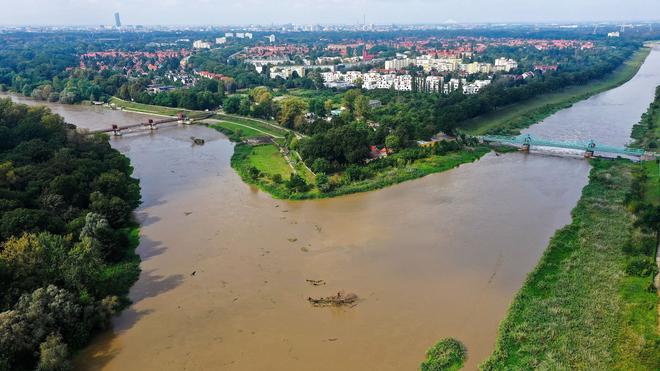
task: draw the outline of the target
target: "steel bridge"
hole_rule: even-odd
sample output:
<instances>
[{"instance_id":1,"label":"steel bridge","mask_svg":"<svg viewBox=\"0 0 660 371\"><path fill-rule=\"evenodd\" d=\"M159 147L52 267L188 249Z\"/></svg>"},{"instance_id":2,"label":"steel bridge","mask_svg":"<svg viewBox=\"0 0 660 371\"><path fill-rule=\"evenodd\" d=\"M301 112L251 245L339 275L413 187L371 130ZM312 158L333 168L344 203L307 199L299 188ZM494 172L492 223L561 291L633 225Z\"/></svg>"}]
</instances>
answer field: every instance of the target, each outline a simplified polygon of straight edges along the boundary
<instances>
[{"instance_id":1,"label":"steel bridge","mask_svg":"<svg viewBox=\"0 0 660 371\"><path fill-rule=\"evenodd\" d=\"M585 157L591 157L596 153L602 153L631 156L636 157L643 157L646 152L642 149L631 148L625 147L621 147L599 144L592 140L584 142L580 141L561 141L537 138L527 134L517 136L487 135L479 137L485 142L493 142L512 146L519 147L524 151L529 151L532 146L580 150L584 152Z\"/></svg>"}]
</instances>

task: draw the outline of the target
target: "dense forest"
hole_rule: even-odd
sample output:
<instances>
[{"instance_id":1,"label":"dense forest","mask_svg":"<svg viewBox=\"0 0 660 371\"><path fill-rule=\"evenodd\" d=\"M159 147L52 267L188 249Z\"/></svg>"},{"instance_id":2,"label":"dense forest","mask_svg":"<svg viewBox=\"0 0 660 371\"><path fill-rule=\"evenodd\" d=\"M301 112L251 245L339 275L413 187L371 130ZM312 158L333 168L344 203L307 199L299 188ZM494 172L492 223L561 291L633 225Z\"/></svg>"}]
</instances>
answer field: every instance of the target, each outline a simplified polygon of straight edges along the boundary
<instances>
[{"instance_id":1,"label":"dense forest","mask_svg":"<svg viewBox=\"0 0 660 371\"><path fill-rule=\"evenodd\" d=\"M46 108L13 104L9 99L0 99L0 370L63 370L69 368L68 358L71 353L86 344L94 331L108 325L110 317L126 304L128 289L139 275L139 258L134 252L138 238L131 212L141 202L138 180L131 178L132 169L128 159L112 148L105 136L84 136Z\"/></svg>"}]
</instances>

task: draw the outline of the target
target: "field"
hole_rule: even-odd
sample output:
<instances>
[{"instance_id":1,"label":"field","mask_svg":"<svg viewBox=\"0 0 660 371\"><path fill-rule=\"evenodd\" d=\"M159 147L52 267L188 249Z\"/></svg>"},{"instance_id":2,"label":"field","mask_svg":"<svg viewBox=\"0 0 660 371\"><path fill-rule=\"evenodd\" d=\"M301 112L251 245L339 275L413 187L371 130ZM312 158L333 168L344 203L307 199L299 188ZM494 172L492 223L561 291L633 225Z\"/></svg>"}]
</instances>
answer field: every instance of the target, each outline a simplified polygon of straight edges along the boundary
<instances>
[{"instance_id":1,"label":"field","mask_svg":"<svg viewBox=\"0 0 660 371\"><path fill-rule=\"evenodd\" d=\"M249 164L268 176L273 176L278 173L283 179L288 179L292 173L292 169L284 159L279 150L275 145L262 145L253 147L248 157Z\"/></svg>"},{"instance_id":2,"label":"field","mask_svg":"<svg viewBox=\"0 0 660 371\"><path fill-rule=\"evenodd\" d=\"M630 262L636 258L630 251L646 251L642 255L647 257L655 247L655 238L633 227L633 216L626 207L624 200L631 186L633 167L640 166L624 160L594 160L589 182L583 190L582 196L572 213L574 221L555 234L537 267L529 276L514 300L508 314L501 324L495 350L481 368L487 370L568 369L595 370L660 370L660 337L658 333L657 306L658 299L655 290L651 290L652 273L629 274Z\"/></svg>"},{"instance_id":3,"label":"field","mask_svg":"<svg viewBox=\"0 0 660 371\"><path fill-rule=\"evenodd\" d=\"M629 80L635 75L650 52L650 48L644 47L637 52L624 64L607 77L581 86L573 86L556 93L546 94L527 100L504 107L494 112L474 118L463 123L462 130L469 134L476 135L482 135L492 133L517 133L519 129L527 127L546 118L552 114L573 104L597 94L621 85Z\"/></svg>"},{"instance_id":4,"label":"field","mask_svg":"<svg viewBox=\"0 0 660 371\"><path fill-rule=\"evenodd\" d=\"M158 115L171 116L176 116L180 112L189 110L178 108L172 108L153 105L141 104L142 103L131 102L120 99L116 97L111 97L110 103L129 111L144 113L149 113Z\"/></svg>"},{"instance_id":5,"label":"field","mask_svg":"<svg viewBox=\"0 0 660 371\"><path fill-rule=\"evenodd\" d=\"M230 132L239 137L244 138L251 138L265 136L271 136L271 134L269 133L253 127L239 123L220 120L208 119L203 122L209 123L211 127L218 129L220 128L226 130L219 130L226 133ZM224 131L227 130L228 132Z\"/></svg>"},{"instance_id":6,"label":"field","mask_svg":"<svg viewBox=\"0 0 660 371\"><path fill-rule=\"evenodd\" d=\"M214 117L223 121L232 123L246 127L250 127L261 133L260 135L269 135L275 137L284 137L288 130L274 123L263 120L245 117L223 114L215 114Z\"/></svg>"}]
</instances>

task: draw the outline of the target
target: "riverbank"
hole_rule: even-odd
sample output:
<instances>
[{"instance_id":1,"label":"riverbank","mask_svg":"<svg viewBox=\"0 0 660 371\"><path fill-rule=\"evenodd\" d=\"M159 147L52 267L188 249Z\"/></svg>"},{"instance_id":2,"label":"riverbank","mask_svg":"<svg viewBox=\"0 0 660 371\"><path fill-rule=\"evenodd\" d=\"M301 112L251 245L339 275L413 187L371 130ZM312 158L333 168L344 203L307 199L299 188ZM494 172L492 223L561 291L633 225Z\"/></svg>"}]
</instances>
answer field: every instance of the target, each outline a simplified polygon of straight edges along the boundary
<instances>
[{"instance_id":1,"label":"riverbank","mask_svg":"<svg viewBox=\"0 0 660 371\"><path fill-rule=\"evenodd\" d=\"M466 163L474 162L490 151L488 146L475 146L449 152L442 155L431 154L422 158L410 158L403 154L392 154L388 160L358 167L359 174L350 174L346 171L321 177L320 181L304 162L296 151L285 149L284 137L290 132L296 136L300 134L266 121L226 114L215 114L212 119L203 120L203 124L222 132L231 140L238 143L231 161L232 166L246 183L254 186L278 199L291 199L295 200L329 198L355 193L371 191L454 168ZM127 111L175 116L180 110L125 101L113 97L112 103ZM273 143L254 146L248 145L242 142L259 137L270 137Z\"/></svg>"},{"instance_id":2,"label":"riverbank","mask_svg":"<svg viewBox=\"0 0 660 371\"><path fill-rule=\"evenodd\" d=\"M480 366L485 370L548 368L646 370L653 370L660 366L660 337L657 332L656 293L648 289L652 281L652 272L635 269L637 261L647 252L641 246L653 246L654 236L635 227L633 214L627 209L625 200L633 181L633 170L637 165L625 160L593 160L589 183L583 190L581 198L572 213L574 221L555 234L542 258L517 295L506 317L501 324L495 349L491 357Z\"/></svg>"},{"instance_id":3,"label":"riverbank","mask_svg":"<svg viewBox=\"0 0 660 371\"><path fill-rule=\"evenodd\" d=\"M382 166L365 167L358 167L328 176L319 176L312 178L305 172L295 165L293 171L282 158L274 145L266 145L252 146L245 144L238 144L232 157L231 164L245 182L253 185L279 199L291 199L295 200L329 198L384 188L396 184L455 168L462 164L476 161L492 149L482 146L450 152L444 155L432 155L416 160L408 160L396 154L390 156L390 160ZM296 174L300 175L304 183L297 179ZM353 173L353 169L357 169L358 174Z\"/></svg>"},{"instance_id":4,"label":"riverbank","mask_svg":"<svg viewBox=\"0 0 660 371\"><path fill-rule=\"evenodd\" d=\"M578 102L600 93L617 87L625 83L635 76L651 51L651 47L645 46L635 53L630 59L604 79L596 80L585 85L569 87L559 92L546 94L505 107L489 114L483 115L467 121L461 126L463 131L471 135L498 134L519 134L519 130L530 126L541 121L556 112L569 107Z\"/></svg>"}]
</instances>

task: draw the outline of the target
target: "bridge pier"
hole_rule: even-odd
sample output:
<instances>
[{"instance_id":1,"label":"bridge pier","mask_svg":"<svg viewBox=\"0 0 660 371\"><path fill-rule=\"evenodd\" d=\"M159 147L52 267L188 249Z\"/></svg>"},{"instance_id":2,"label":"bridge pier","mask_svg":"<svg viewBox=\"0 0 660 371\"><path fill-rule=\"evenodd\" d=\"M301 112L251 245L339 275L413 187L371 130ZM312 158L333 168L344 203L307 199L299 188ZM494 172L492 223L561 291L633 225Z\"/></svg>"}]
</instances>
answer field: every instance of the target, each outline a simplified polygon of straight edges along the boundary
<instances>
[{"instance_id":1,"label":"bridge pier","mask_svg":"<svg viewBox=\"0 0 660 371\"><path fill-rule=\"evenodd\" d=\"M594 156L594 152L589 150L586 150L584 154L584 158L593 158Z\"/></svg>"},{"instance_id":2,"label":"bridge pier","mask_svg":"<svg viewBox=\"0 0 660 371\"><path fill-rule=\"evenodd\" d=\"M119 129L118 125L114 124L112 126L112 131L114 136L122 136L121 129Z\"/></svg>"},{"instance_id":3,"label":"bridge pier","mask_svg":"<svg viewBox=\"0 0 660 371\"><path fill-rule=\"evenodd\" d=\"M530 144L523 144L520 150L523 152L528 153L530 152Z\"/></svg>"}]
</instances>

